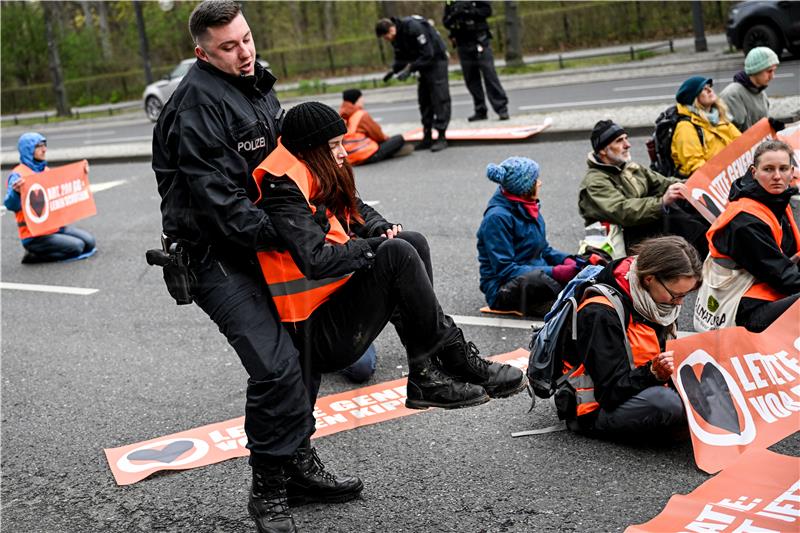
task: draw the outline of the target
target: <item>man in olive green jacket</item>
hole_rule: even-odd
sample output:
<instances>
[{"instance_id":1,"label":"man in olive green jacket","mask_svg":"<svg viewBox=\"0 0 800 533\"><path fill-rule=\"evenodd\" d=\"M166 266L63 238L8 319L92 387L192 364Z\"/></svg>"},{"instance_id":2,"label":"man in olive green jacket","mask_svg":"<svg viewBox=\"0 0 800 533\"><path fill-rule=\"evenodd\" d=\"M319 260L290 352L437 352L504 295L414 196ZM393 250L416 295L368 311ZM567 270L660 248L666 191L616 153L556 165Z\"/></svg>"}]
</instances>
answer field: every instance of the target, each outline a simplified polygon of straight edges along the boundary
<instances>
[{"instance_id":1,"label":"man in olive green jacket","mask_svg":"<svg viewBox=\"0 0 800 533\"><path fill-rule=\"evenodd\" d=\"M593 151L588 156L588 169L579 189L579 210L587 226L597 221L617 224L623 229L626 249L647 237L664 233L664 219L665 208L680 198L681 180L663 176L649 169L631 161L630 148L627 132L623 128L609 120L602 120L595 125L591 137Z\"/></svg>"}]
</instances>

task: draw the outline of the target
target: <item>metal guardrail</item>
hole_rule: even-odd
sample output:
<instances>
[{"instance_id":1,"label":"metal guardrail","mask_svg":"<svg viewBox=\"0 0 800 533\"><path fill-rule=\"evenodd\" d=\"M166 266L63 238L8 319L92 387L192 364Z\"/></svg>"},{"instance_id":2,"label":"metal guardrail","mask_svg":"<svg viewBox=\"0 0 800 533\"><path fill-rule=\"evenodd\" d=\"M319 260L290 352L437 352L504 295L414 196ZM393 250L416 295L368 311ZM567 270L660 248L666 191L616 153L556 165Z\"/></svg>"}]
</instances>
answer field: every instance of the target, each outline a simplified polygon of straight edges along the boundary
<instances>
[{"instance_id":1,"label":"metal guardrail","mask_svg":"<svg viewBox=\"0 0 800 533\"><path fill-rule=\"evenodd\" d=\"M70 108L71 117L80 118L81 114L86 114L102 112L108 112L110 117L114 112L126 109L142 107L143 105L141 101L128 101L116 103L102 104ZM0 116L0 121L5 122L12 122L19 125L20 120L35 119L43 119L46 124L51 117L56 117L58 113L54 110L48 110L44 111L32 112Z\"/></svg>"}]
</instances>

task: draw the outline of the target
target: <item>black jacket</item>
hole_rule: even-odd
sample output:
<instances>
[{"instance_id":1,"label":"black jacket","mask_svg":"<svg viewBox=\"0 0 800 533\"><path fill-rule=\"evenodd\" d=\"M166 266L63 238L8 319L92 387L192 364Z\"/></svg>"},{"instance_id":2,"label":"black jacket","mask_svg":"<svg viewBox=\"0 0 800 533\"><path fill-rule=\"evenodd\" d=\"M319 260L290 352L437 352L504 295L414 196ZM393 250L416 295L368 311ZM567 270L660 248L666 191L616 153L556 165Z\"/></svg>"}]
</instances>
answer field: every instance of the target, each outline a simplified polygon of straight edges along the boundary
<instances>
[{"instance_id":1,"label":"black jacket","mask_svg":"<svg viewBox=\"0 0 800 533\"><path fill-rule=\"evenodd\" d=\"M651 362L631 370L624 344L627 331L621 325L615 309L605 305L592 303L587 305L578 312L577 325L578 329L577 342L577 351L585 358L584 365L595 385L594 394L596 400L604 410L612 410L646 388L663 385L651 372ZM656 333L661 351L665 351L668 332L668 328L648 321L635 310L629 292L620 286L614 273L626 259L611 262L597 277L597 281L612 286L620 293L625 311L626 325L633 316L633 321L645 324L653 329Z\"/></svg>"},{"instance_id":2,"label":"black jacket","mask_svg":"<svg viewBox=\"0 0 800 533\"><path fill-rule=\"evenodd\" d=\"M395 73L399 72L408 65L412 66L410 71L425 71L436 61L447 61L446 45L437 31L422 17L415 15L407 17L391 19L396 28L397 33L395 38L392 42L394 53L394 61L392 69Z\"/></svg>"},{"instance_id":3,"label":"black jacket","mask_svg":"<svg viewBox=\"0 0 800 533\"><path fill-rule=\"evenodd\" d=\"M443 24L449 31L450 38L455 40L455 44L462 47L478 44L485 46L491 38L490 27L486 19L492 15L492 10L490 2L482 1L448 1L445 7L443 19Z\"/></svg>"},{"instance_id":4,"label":"black jacket","mask_svg":"<svg viewBox=\"0 0 800 533\"><path fill-rule=\"evenodd\" d=\"M268 216L254 205L258 193L251 172L276 147L281 107L272 88L276 79L257 63L255 76L238 77L223 73L207 62L199 60L190 69L164 108L154 129L152 165L162 200L161 205L163 231L168 235L188 241L199 248L211 246L224 255L249 253L270 243L275 237Z\"/></svg>"},{"instance_id":5,"label":"black jacket","mask_svg":"<svg viewBox=\"0 0 800 533\"><path fill-rule=\"evenodd\" d=\"M364 224L351 222L349 229L344 221L340 221L345 230L349 230L351 239L343 245L331 245L326 242L327 220L322 215L324 206L317 206L317 214L312 214L301 191L289 177L265 175L262 185L265 197L259 205L268 213L279 239L278 248L288 251L302 273L310 280L341 276L372 265L375 256L374 249L385 239L379 236L392 227L378 212L357 198L358 210L364 220Z\"/></svg>"},{"instance_id":6,"label":"black jacket","mask_svg":"<svg viewBox=\"0 0 800 533\"><path fill-rule=\"evenodd\" d=\"M798 244L794 238L786 211L791 196L798 193L798 188L791 187L779 195L770 194L759 185L749 172L732 184L729 196L729 202L741 198L749 198L757 201L768 207L780 222L783 230L783 237L780 246L774 241L770 227L755 216L748 213L739 213L725 226L715 233L712 242L720 252L732 258L736 264L751 273L758 281L765 282L774 289L788 295L800 293L800 269L797 264L791 262L790 258L798 252ZM765 301L746 298L742 298L737 316L744 318L741 313L747 314L756 306L761 305Z\"/></svg>"}]
</instances>

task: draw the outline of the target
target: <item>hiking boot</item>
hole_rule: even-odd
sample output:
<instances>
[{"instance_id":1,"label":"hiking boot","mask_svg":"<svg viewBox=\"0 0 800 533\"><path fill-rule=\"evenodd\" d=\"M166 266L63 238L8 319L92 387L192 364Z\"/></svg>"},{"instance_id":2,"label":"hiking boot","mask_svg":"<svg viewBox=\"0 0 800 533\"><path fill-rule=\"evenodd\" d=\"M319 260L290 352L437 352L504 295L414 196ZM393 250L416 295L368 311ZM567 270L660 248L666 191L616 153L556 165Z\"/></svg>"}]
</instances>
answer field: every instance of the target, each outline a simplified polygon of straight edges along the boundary
<instances>
[{"instance_id":1,"label":"hiking boot","mask_svg":"<svg viewBox=\"0 0 800 533\"><path fill-rule=\"evenodd\" d=\"M463 408L482 404L488 402L490 398L481 386L457 381L446 374L429 361L421 368L411 370L408 377L406 407L412 409L423 409L431 407L437 407L447 409Z\"/></svg>"},{"instance_id":2,"label":"hiking boot","mask_svg":"<svg viewBox=\"0 0 800 533\"><path fill-rule=\"evenodd\" d=\"M508 112L500 112L502 113L498 113L499 119L499 120L503 121L505 120L509 120L510 117Z\"/></svg>"},{"instance_id":3,"label":"hiking boot","mask_svg":"<svg viewBox=\"0 0 800 533\"><path fill-rule=\"evenodd\" d=\"M296 506L312 502L333 503L341 503L349 501L358 497L363 489L363 482L356 476L337 476L325 470L325 466L318 457L316 449L309 445L298 448L291 460L286 466L287 478L286 487L289 505Z\"/></svg>"},{"instance_id":4,"label":"hiking boot","mask_svg":"<svg viewBox=\"0 0 800 533\"><path fill-rule=\"evenodd\" d=\"M448 146L446 138L446 130L438 130L438 136L436 141L432 144L431 148L431 152L438 152L444 150Z\"/></svg>"},{"instance_id":5,"label":"hiking boot","mask_svg":"<svg viewBox=\"0 0 800 533\"><path fill-rule=\"evenodd\" d=\"M467 118L468 122L472 122L486 120L488 119L488 116L486 112L482 113L477 113L476 111L476 113Z\"/></svg>"},{"instance_id":6,"label":"hiking boot","mask_svg":"<svg viewBox=\"0 0 800 533\"><path fill-rule=\"evenodd\" d=\"M463 332L459 328L459 337L456 342L445 347L438 355L443 370L458 380L482 386L491 398L504 398L520 392L526 388L527 383L524 373L519 369L510 365L489 361L479 356L479 351L472 341L466 342L463 336Z\"/></svg>"},{"instance_id":7,"label":"hiking boot","mask_svg":"<svg viewBox=\"0 0 800 533\"><path fill-rule=\"evenodd\" d=\"M432 131L427 129L423 133L423 137L422 141L415 146L414 150L417 151L430 149L433 146Z\"/></svg>"},{"instance_id":8,"label":"hiking boot","mask_svg":"<svg viewBox=\"0 0 800 533\"><path fill-rule=\"evenodd\" d=\"M293 533L297 531L293 518L289 511L287 499L286 484L286 479L280 467L272 471L253 468L253 481L248 506L249 513L255 522L259 533Z\"/></svg>"}]
</instances>

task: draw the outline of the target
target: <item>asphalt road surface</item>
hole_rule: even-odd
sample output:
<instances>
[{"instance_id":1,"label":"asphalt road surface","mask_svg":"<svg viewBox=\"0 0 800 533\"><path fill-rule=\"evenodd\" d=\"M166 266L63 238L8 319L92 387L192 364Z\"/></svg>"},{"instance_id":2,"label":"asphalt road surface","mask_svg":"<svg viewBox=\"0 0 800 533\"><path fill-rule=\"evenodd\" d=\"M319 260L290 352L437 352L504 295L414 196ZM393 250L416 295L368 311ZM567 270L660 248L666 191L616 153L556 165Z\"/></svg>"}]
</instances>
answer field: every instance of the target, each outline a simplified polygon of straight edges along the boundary
<instances>
[{"instance_id":1,"label":"asphalt road surface","mask_svg":"<svg viewBox=\"0 0 800 533\"><path fill-rule=\"evenodd\" d=\"M159 474L127 487L116 486L101 449L133 443L243 415L246 375L237 358L210 320L196 306L176 306L166 293L159 269L145 265L144 250L157 245L160 229L159 202L150 166L143 164L91 165L91 183L125 182L95 194L98 215L77 224L97 235L99 254L85 261L46 265L20 265L21 250L10 213L2 216L2 282L71 286L98 289L89 296L2 289L2 530L32 532L254 532L245 508L251 472L244 457L188 471ZM660 447L628 446L591 440L563 432L512 440L510 432L552 425L557 419L547 402L539 402L530 414L528 396L524 394L459 411L435 410L325 437L315 442L330 469L362 475L365 485L362 499L341 505L310 505L294 510L299 529L308 532L509 532L618 531L656 516L672 494L689 492L709 477L694 466L690 443ZM542 165L543 205L551 245L572 252L583 232L576 208L577 186L584 172L588 141L450 148L436 155L426 152L356 170L359 190L390 220L427 234L432 248L437 294L446 313L476 317L483 302L478 286L475 234L487 200L495 188L484 176L485 165L515 154L533 157ZM487 356L527 346L530 333L524 329L465 325L465 332ZM377 340L378 368L372 384L399 378L407 367L399 341L390 327ZM324 377L321 396L354 387L338 375ZM800 441L795 435L772 448L780 453L799 455ZM646 158L641 137L633 142L635 159ZM680 329L689 327L685 308Z\"/></svg>"},{"instance_id":2,"label":"asphalt road surface","mask_svg":"<svg viewBox=\"0 0 800 533\"><path fill-rule=\"evenodd\" d=\"M512 115L523 113L536 113L586 107L615 107L639 104L663 102L665 106L673 102L677 87L689 76L682 74L584 83L569 83L556 87L535 87L536 81L530 79L530 86L509 90L510 106L509 110ZM59 125L47 128L49 146L61 148L118 143L149 142L152 137L152 123L142 114L127 115L119 120L88 128L84 125ZM410 89L406 99L388 104L367 104L369 110L378 121L384 124L418 121L418 107L414 90ZM800 60L782 62L775 80L769 86L768 93L771 97L788 96L800 94ZM473 113L472 101L468 94L453 96L452 105L453 119L464 119ZM730 82L735 71L723 70L705 73L715 80L715 87L718 92ZM2 133L2 150L14 150L20 131L16 128ZM451 88L463 88L463 81L451 81Z\"/></svg>"}]
</instances>

